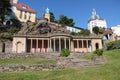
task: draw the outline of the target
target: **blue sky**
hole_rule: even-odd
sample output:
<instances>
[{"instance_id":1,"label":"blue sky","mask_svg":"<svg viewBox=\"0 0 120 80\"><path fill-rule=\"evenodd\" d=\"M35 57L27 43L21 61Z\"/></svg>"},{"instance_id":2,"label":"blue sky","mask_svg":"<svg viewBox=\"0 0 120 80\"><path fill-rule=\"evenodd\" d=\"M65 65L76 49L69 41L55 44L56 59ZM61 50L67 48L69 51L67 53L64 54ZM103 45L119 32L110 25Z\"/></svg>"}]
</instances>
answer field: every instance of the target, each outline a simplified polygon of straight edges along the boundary
<instances>
[{"instance_id":1,"label":"blue sky","mask_svg":"<svg viewBox=\"0 0 120 80\"><path fill-rule=\"evenodd\" d=\"M42 9L47 7L49 8L51 12L53 12L57 20L59 17L59 15L63 14L68 17L74 19L75 25L76 26L84 28L87 28L87 24L88 20L92 14L92 12L91 14L93 8L95 8L97 12L97 14L101 16L101 17L107 21L107 24L108 28L112 26L116 26L116 25L120 24L120 0L19 0L20 3L26 4L33 8L35 11L36 9L37 14L37 18L43 17L42 16Z\"/></svg>"}]
</instances>

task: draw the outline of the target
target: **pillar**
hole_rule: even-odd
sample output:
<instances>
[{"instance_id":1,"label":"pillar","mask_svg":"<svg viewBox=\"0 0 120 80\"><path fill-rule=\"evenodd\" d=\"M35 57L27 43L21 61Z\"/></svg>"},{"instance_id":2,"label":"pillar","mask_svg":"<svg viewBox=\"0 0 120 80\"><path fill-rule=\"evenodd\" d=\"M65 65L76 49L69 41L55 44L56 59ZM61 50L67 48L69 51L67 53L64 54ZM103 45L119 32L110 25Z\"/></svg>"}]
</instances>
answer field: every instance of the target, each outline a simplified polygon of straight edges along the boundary
<instances>
[{"instance_id":1,"label":"pillar","mask_svg":"<svg viewBox=\"0 0 120 80\"><path fill-rule=\"evenodd\" d=\"M32 53L32 48L33 44L32 46L33 40L31 38L31 51Z\"/></svg>"},{"instance_id":2,"label":"pillar","mask_svg":"<svg viewBox=\"0 0 120 80\"><path fill-rule=\"evenodd\" d=\"M77 50L79 53L79 40L77 40Z\"/></svg>"},{"instance_id":3,"label":"pillar","mask_svg":"<svg viewBox=\"0 0 120 80\"><path fill-rule=\"evenodd\" d=\"M42 39L42 52L44 52L44 39Z\"/></svg>"},{"instance_id":4,"label":"pillar","mask_svg":"<svg viewBox=\"0 0 120 80\"><path fill-rule=\"evenodd\" d=\"M38 52L38 39L36 39L36 52Z\"/></svg>"},{"instance_id":5,"label":"pillar","mask_svg":"<svg viewBox=\"0 0 120 80\"><path fill-rule=\"evenodd\" d=\"M51 38L50 41L50 47L49 52L51 52Z\"/></svg>"},{"instance_id":6,"label":"pillar","mask_svg":"<svg viewBox=\"0 0 120 80\"><path fill-rule=\"evenodd\" d=\"M82 43L82 48L84 48L84 41L82 40L81 39Z\"/></svg>"},{"instance_id":7,"label":"pillar","mask_svg":"<svg viewBox=\"0 0 120 80\"><path fill-rule=\"evenodd\" d=\"M66 50L66 38L64 38L65 46L64 44Z\"/></svg>"},{"instance_id":8,"label":"pillar","mask_svg":"<svg viewBox=\"0 0 120 80\"><path fill-rule=\"evenodd\" d=\"M55 44L55 37L54 40L54 52L56 51L55 47L56 49Z\"/></svg>"},{"instance_id":9,"label":"pillar","mask_svg":"<svg viewBox=\"0 0 120 80\"><path fill-rule=\"evenodd\" d=\"M48 47L47 51L48 53L50 49L49 40L48 38Z\"/></svg>"},{"instance_id":10,"label":"pillar","mask_svg":"<svg viewBox=\"0 0 120 80\"><path fill-rule=\"evenodd\" d=\"M87 50L88 53L88 40L86 40Z\"/></svg>"},{"instance_id":11,"label":"pillar","mask_svg":"<svg viewBox=\"0 0 120 80\"><path fill-rule=\"evenodd\" d=\"M71 50L70 39L69 37L69 50Z\"/></svg>"},{"instance_id":12,"label":"pillar","mask_svg":"<svg viewBox=\"0 0 120 80\"><path fill-rule=\"evenodd\" d=\"M77 49L79 49L79 40L77 40Z\"/></svg>"},{"instance_id":13,"label":"pillar","mask_svg":"<svg viewBox=\"0 0 120 80\"><path fill-rule=\"evenodd\" d=\"M59 36L59 52L61 52L61 38Z\"/></svg>"}]
</instances>

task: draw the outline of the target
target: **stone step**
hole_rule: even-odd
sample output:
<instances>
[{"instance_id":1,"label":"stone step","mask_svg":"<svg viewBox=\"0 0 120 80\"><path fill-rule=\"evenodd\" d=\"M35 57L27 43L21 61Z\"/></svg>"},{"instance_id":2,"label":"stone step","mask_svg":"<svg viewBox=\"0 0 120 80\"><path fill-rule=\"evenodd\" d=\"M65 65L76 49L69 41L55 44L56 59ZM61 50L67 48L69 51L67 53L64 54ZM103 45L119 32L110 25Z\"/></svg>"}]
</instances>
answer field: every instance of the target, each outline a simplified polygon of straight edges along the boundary
<instances>
[{"instance_id":1,"label":"stone step","mask_svg":"<svg viewBox=\"0 0 120 80\"><path fill-rule=\"evenodd\" d=\"M89 66L94 65L92 61L81 59L74 59L72 60L73 66L78 66L76 67L81 66Z\"/></svg>"}]
</instances>

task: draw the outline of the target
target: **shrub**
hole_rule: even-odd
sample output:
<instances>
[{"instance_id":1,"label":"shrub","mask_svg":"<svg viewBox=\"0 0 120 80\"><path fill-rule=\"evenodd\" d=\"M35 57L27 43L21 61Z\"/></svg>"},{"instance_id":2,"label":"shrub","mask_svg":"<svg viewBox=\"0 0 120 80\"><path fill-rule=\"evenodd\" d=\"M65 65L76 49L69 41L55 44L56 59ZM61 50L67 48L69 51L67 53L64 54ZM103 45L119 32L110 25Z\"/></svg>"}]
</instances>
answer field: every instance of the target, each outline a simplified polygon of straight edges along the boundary
<instances>
[{"instance_id":1,"label":"shrub","mask_svg":"<svg viewBox=\"0 0 120 80\"><path fill-rule=\"evenodd\" d=\"M92 53L99 55L97 56L102 56L103 54L103 49L97 49L97 50Z\"/></svg>"},{"instance_id":2,"label":"shrub","mask_svg":"<svg viewBox=\"0 0 120 80\"><path fill-rule=\"evenodd\" d=\"M90 35L90 31L88 30L83 30L78 33L79 35L88 36Z\"/></svg>"},{"instance_id":3,"label":"shrub","mask_svg":"<svg viewBox=\"0 0 120 80\"><path fill-rule=\"evenodd\" d=\"M70 55L70 51L67 49L63 49L60 54L60 56L65 57L69 56Z\"/></svg>"},{"instance_id":4,"label":"shrub","mask_svg":"<svg viewBox=\"0 0 120 80\"><path fill-rule=\"evenodd\" d=\"M98 34L99 32L99 28L96 26L92 29L95 34Z\"/></svg>"},{"instance_id":5,"label":"shrub","mask_svg":"<svg viewBox=\"0 0 120 80\"><path fill-rule=\"evenodd\" d=\"M77 33L75 32L71 32L71 35L77 35Z\"/></svg>"},{"instance_id":6,"label":"shrub","mask_svg":"<svg viewBox=\"0 0 120 80\"><path fill-rule=\"evenodd\" d=\"M118 41L114 41L107 43L107 50L120 49L120 40L116 40Z\"/></svg>"}]
</instances>

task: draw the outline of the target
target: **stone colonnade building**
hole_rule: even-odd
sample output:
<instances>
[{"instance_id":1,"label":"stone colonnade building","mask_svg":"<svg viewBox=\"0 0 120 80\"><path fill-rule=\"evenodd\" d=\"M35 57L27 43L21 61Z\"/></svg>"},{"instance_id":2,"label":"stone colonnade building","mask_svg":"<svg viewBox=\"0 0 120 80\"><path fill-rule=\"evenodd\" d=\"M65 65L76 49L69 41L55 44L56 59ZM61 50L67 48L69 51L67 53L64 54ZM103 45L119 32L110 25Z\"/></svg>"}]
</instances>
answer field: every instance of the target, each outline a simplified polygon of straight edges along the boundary
<instances>
[{"instance_id":1,"label":"stone colonnade building","mask_svg":"<svg viewBox=\"0 0 120 80\"><path fill-rule=\"evenodd\" d=\"M102 36L74 36L69 33L65 32L53 32L49 33L40 35L42 34L33 35L32 33L32 35L28 34L22 35L18 34L14 35L13 42L13 47L12 51L15 53L57 53L61 52L62 49L68 49L72 52L83 52L85 53L95 51L97 49L101 49L102 47Z\"/></svg>"}]
</instances>

